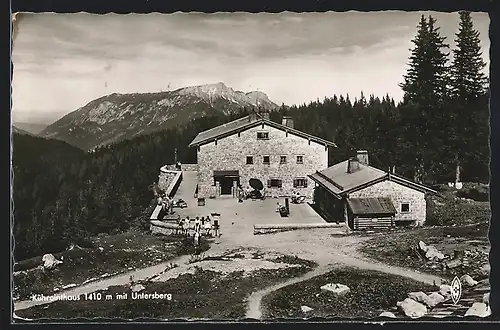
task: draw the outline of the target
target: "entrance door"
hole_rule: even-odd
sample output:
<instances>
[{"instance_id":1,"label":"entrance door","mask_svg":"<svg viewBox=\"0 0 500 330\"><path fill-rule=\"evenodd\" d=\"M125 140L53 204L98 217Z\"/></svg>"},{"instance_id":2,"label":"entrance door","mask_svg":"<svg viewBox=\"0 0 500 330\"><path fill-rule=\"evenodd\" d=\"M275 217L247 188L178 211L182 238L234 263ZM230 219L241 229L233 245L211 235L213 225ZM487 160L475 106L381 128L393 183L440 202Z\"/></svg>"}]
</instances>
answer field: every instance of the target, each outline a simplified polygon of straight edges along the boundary
<instances>
[{"instance_id":1,"label":"entrance door","mask_svg":"<svg viewBox=\"0 0 500 330\"><path fill-rule=\"evenodd\" d=\"M214 171L214 181L219 183L220 189L220 194L223 195L232 195L233 191L234 182L239 183L239 176L238 171Z\"/></svg>"}]
</instances>

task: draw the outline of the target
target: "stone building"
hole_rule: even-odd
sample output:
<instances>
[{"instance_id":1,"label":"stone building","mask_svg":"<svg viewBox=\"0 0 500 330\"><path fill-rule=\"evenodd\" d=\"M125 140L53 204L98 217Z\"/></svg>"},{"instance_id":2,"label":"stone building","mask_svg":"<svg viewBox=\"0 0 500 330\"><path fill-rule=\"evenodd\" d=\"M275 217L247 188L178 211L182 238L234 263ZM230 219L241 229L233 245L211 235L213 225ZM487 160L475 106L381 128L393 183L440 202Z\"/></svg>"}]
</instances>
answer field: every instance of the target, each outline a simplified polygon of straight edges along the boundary
<instances>
[{"instance_id":1,"label":"stone building","mask_svg":"<svg viewBox=\"0 0 500 330\"><path fill-rule=\"evenodd\" d=\"M386 172L369 165L368 151L358 151L357 156L310 175L309 176L315 183L315 201L324 215L334 221L346 222L352 229L360 229L364 227L384 227L402 225L422 225L426 218L426 193L436 193L436 191L389 172Z\"/></svg>"},{"instance_id":2,"label":"stone building","mask_svg":"<svg viewBox=\"0 0 500 330\"><path fill-rule=\"evenodd\" d=\"M191 143L190 147L197 147L198 179L198 197L214 197L225 195L236 197L238 184L244 188L249 186L249 179L259 179L263 184L266 196L289 196L297 190L301 195L312 198L313 186L308 179L308 175L328 167L328 153L329 147L337 147L334 143L308 134L295 129L293 121L290 117L283 117L281 124L270 120L268 113L254 113L250 115L199 133Z\"/></svg>"}]
</instances>

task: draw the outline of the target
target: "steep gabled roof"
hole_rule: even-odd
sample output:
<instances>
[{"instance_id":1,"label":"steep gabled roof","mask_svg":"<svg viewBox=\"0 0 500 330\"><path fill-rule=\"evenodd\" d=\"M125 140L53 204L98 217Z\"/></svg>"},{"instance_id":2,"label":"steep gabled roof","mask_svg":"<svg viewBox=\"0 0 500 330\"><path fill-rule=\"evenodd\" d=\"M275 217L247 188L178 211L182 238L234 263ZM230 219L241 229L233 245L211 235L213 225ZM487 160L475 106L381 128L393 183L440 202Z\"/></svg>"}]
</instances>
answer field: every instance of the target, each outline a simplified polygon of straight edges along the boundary
<instances>
[{"instance_id":1,"label":"steep gabled roof","mask_svg":"<svg viewBox=\"0 0 500 330\"><path fill-rule=\"evenodd\" d=\"M353 173L347 173L348 160L336 164L324 170L315 173L308 176L314 181L321 186L332 193L335 197L340 198L345 195L352 192L363 189L376 183L388 180L392 181L422 192L426 192L437 193L437 192L427 187L397 175L388 173L374 167L360 163L359 164L359 170Z\"/></svg>"},{"instance_id":2,"label":"steep gabled roof","mask_svg":"<svg viewBox=\"0 0 500 330\"><path fill-rule=\"evenodd\" d=\"M350 198L347 200L349 208L354 215L375 215L373 214L393 215L397 213L397 212L390 198Z\"/></svg>"},{"instance_id":3,"label":"steep gabled roof","mask_svg":"<svg viewBox=\"0 0 500 330\"><path fill-rule=\"evenodd\" d=\"M289 134L293 134L316 142L322 144L333 147L338 147L335 143L286 126L264 118L262 117L257 117L253 120L251 116L247 116L199 133L189 145L189 147L202 145L210 142L216 139L231 135L259 125L264 124L284 131L288 131Z\"/></svg>"}]
</instances>

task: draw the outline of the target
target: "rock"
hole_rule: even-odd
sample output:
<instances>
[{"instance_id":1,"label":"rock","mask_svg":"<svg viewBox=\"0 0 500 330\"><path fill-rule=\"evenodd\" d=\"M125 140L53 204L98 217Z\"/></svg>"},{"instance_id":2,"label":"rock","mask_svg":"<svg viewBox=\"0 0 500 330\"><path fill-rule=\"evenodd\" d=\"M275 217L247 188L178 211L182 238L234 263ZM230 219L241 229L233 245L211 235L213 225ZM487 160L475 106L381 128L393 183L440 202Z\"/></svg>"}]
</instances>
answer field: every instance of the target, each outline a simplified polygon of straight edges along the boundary
<instances>
[{"instance_id":1,"label":"rock","mask_svg":"<svg viewBox=\"0 0 500 330\"><path fill-rule=\"evenodd\" d=\"M428 248L428 247L423 241L419 241L418 246L421 251L426 252L427 252Z\"/></svg>"},{"instance_id":2,"label":"rock","mask_svg":"<svg viewBox=\"0 0 500 330\"><path fill-rule=\"evenodd\" d=\"M425 306L429 306L430 302L429 297L423 292L410 292L408 295L409 298L415 301L427 305Z\"/></svg>"},{"instance_id":3,"label":"rock","mask_svg":"<svg viewBox=\"0 0 500 330\"><path fill-rule=\"evenodd\" d=\"M139 284L134 284L136 285L132 285L131 288L132 292L140 292L146 289L145 288L143 285Z\"/></svg>"},{"instance_id":4,"label":"rock","mask_svg":"<svg viewBox=\"0 0 500 330\"><path fill-rule=\"evenodd\" d=\"M465 286L472 287L478 284L478 282L473 279L470 275L464 275L460 278L461 284Z\"/></svg>"},{"instance_id":5,"label":"rock","mask_svg":"<svg viewBox=\"0 0 500 330\"><path fill-rule=\"evenodd\" d=\"M425 254L425 257L429 260L437 260L439 261L444 259L445 257L445 255L434 247L435 246L427 246L427 250Z\"/></svg>"},{"instance_id":6,"label":"rock","mask_svg":"<svg viewBox=\"0 0 500 330\"><path fill-rule=\"evenodd\" d=\"M306 313L312 311L313 309L307 306L301 306L301 309L303 313Z\"/></svg>"},{"instance_id":7,"label":"rock","mask_svg":"<svg viewBox=\"0 0 500 330\"><path fill-rule=\"evenodd\" d=\"M491 310L489 306L484 303L480 303L476 302L469 308L465 314L465 316L470 316L487 317L491 315Z\"/></svg>"},{"instance_id":8,"label":"rock","mask_svg":"<svg viewBox=\"0 0 500 330\"><path fill-rule=\"evenodd\" d=\"M452 287L449 285L441 285L440 287L439 294L445 298L445 299L449 299L451 297Z\"/></svg>"},{"instance_id":9,"label":"rock","mask_svg":"<svg viewBox=\"0 0 500 330\"><path fill-rule=\"evenodd\" d=\"M396 318L395 314L394 313L385 311L386 312L383 312L378 316L383 317Z\"/></svg>"},{"instance_id":10,"label":"rock","mask_svg":"<svg viewBox=\"0 0 500 330\"><path fill-rule=\"evenodd\" d=\"M483 303L489 306L490 300L490 293L488 292L484 294L482 300Z\"/></svg>"},{"instance_id":11,"label":"rock","mask_svg":"<svg viewBox=\"0 0 500 330\"><path fill-rule=\"evenodd\" d=\"M349 292L350 292L350 288L348 286L341 284L334 284L328 283L330 284L323 285L320 289L324 291L329 291L327 292L333 293L337 295L343 295Z\"/></svg>"},{"instance_id":12,"label":"rock","mask_svg":"<svg viewBox=\"0 0 500 330\"><path fill-rule=\"evenodd\" d=\"M445 265L448 269L452 269L458 267L462 265L462 262L458 259L453 259L453 260L446 262Z\"/></svg>"},{"instance_id":13,"label":"rock","mask_svg":"<svg viewBox=\"0 0 500 330\"><path fill-rule=\"evenodd\" d=\"M464 258L465 254L466 253L462 250L454 250L454 254L453 259L460 259ZM449 234L448 236L450 236Z\"/></svg>"},{"instance_id":14,"label":"rock","mask_svg":"<svg viewBox=\"0 0 500 330\"><path fill-rule=\"evenodd\" d=\"M53 269L58 265L63 263L62 261L58 260L51 254L46 254L42 257L43 267L43 268L49 270L49 269Z\"/></svg>"},{"instance_id":15,"label":"rock","mask_svg":"<svg viewBox=\"0 0 500 330\"><path fill-rule=\"evenodd\" d=\"M104 250L104 248L102 247L100 247L98 248L100 252L103 252Z\"/></svg>"},{"instance_id":16,"label":"rock","mask_svg":"<svg viewBox=\"0 0 500 330\"><path fill-rule=\"evenodd\" d=\"M484 276L489 276L490 270L491 268L489 263L487 263L483 265L480 269L480 274Z\"/></svg>"},{"instance_id":17,"label":"rock","mask_svg":"<svg viewBox=\"0 0 500 330\"><path fill-rule=\"evenodd\" d=\"M437 292L434 292L429 295L428 294L429 302L428 307L432 308L445 301L445 297Z\"/></svg>"},{"instance_id":18,"label":"rock","mask_svg":"<svg viewBox=\"0 0 500 330\"><path fill-rule=\"evenodd\" d=\"M427 313L427 309L426 306L412 299L408 298L405 299L405 300L397 303L397 307L407 316L411 318L419 318L423 316Z\"/></svg>"}]
</instances>

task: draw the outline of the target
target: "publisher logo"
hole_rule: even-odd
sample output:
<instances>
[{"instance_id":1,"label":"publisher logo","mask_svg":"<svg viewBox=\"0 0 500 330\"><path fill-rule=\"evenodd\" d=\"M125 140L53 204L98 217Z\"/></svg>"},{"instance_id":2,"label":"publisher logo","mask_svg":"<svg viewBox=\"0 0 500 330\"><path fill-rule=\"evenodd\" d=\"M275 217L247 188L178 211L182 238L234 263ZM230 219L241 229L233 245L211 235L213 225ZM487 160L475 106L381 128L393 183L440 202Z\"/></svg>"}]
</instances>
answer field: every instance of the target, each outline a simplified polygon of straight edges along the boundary
<instances>
[{"instance_id":1,"label":"publisher logo","mask_svg":"<svg viewBox=\"0 0 500 330\"><path fill-rule=\"evenodd\" d=\"M460 280L458 277L455 277L452 282L451 285L451 297L454 304L457 304L461 297L462 292L462 288Z\"/></svg>"}]
</instances>

